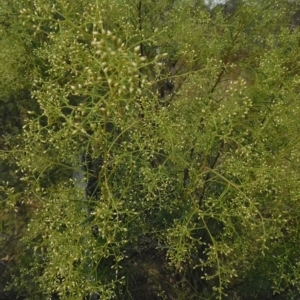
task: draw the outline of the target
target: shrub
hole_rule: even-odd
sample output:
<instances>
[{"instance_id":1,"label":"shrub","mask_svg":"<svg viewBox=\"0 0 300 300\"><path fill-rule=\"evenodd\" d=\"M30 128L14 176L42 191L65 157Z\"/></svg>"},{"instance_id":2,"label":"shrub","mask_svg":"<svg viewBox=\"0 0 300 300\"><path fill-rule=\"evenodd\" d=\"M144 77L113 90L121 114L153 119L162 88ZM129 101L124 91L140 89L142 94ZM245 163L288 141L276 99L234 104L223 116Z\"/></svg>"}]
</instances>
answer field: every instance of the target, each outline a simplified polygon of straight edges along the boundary
<instances>
[{"instance_id":1,"label":"shrub","mask_svg":"<svg viewBox=\"0 0 300 300\"><path fill-rule=\"evenodd\" d=\"M16 261L20 269L14 283L29 299L53 299L56 295L63 299L80 299L98 294L102 299L125 298L206 299L261 298L276 293L292 298L299 290L298 227L297 201L299 196L298 95L298 53L299 29L290 27L289 3L284 1L246 2L228 14L217 7L212 11L192 1L177 2L165 1L157 5L149 1L133 3L116 1L60 1L50 2L38 0L33 3L24 1L20 4L22 28L15 25L29 39L25 45L31 63L26 67L32 82L25 84L31 95L31 105L22 131L0 155L8 161L16 160L17 168L21 173L22 189L3 185L2 207L17 209L17 203L31 207L26 229L22 234L21 245L24 255Z\"/></svg>"}]
</instances>

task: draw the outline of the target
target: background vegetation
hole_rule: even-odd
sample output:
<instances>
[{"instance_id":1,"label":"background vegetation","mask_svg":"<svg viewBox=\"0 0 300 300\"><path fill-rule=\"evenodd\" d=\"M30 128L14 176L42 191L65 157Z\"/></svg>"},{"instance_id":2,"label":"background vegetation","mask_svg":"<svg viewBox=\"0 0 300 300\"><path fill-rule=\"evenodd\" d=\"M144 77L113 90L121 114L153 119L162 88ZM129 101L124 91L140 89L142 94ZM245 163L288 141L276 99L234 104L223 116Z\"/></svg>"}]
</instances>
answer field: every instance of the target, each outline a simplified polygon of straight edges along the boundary
<instances>
[{"instance_id":1,"label":"background vegetation","mask_svg":"<svg viewBox=\"0 0 300 300\"><path fill-rule=\"evenodd\" d=\"M213 6L198 0L139 0L82 0L78 1L58 0L0 0L0 102L0 155L1 159L0 230L0 299L49 299L200 299L297 299L300 288L300 222L299 200L300 194L299 82L300 60L299 1L263 0L231 1Z\"/></svg>"}]
</instances>

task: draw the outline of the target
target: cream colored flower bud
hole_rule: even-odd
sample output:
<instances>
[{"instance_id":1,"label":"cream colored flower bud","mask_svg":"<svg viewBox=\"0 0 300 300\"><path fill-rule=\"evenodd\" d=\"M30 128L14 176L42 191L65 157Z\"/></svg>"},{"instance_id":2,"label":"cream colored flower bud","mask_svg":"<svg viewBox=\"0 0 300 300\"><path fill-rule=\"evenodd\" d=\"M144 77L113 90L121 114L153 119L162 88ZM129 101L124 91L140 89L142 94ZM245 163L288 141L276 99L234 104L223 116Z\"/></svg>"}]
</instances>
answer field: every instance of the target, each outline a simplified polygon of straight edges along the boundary
<instances>
[{"instance_id":1,"label":"cream colored flower bud","mask_svg":"<svg viewBox=\"0 0 300 300\"><path fill-rule=\"evenodd\" d=\"M140 45L139 45L134 48L134 52L139 53L140 51Z\"/></svg>"}]
</instances>

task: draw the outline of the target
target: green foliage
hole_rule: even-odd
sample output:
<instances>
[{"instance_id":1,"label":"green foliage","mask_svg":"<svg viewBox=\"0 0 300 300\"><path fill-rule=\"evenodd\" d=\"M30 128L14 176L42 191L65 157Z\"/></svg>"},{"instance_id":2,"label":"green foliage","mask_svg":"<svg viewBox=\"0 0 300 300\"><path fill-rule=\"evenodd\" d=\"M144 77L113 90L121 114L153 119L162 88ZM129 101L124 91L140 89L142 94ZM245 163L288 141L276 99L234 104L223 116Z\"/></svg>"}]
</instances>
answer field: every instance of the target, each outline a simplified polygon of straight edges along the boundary
<instances>
[{"instance_id":1,"label":"green foliage","mask_svg":"<svg viewBox=\"0 0 300 300\"><path fill-rule=\"evenodd\" d=\"M9 28L2 21L1 32L9 31L2 39L1 57L6 58L15 44L17 56L8 58L0 97L12 96L27 113L19 116L23 128L2 139L1 156L6 166L13 163L22 184L16 183L11 175L1 189L1 205L5 212L1 216L2 232L13 236L13 219L27 228L19 231L16 264L13 287L29 299L52 299L56 294L62 299L83 299L86 295L99 294L102 299L232 299L262 299L276 293L289 300L299 293L299 212L297 208L299 196L299 88L299 29L291 26L292 14L289 1L247 1L229 12L220 7L210 10L200 1L163 1L158 5L153 1L27 1L3 2L8 13L21 12ZM22 106L17 100L23 90L30 92L30 102ZM83 190L92 178L97 190L87 195ZM80 168L86 180L79 184L73 176ZM94 165L83 166L80 157L93 161ZM1 237L0 243L8 246L8 241ZM27 76L20 76L22 68ZM165 87L172 84L174 91ZM15 85L5 83L15 81Z\"/></svg>"}]
</instances>

